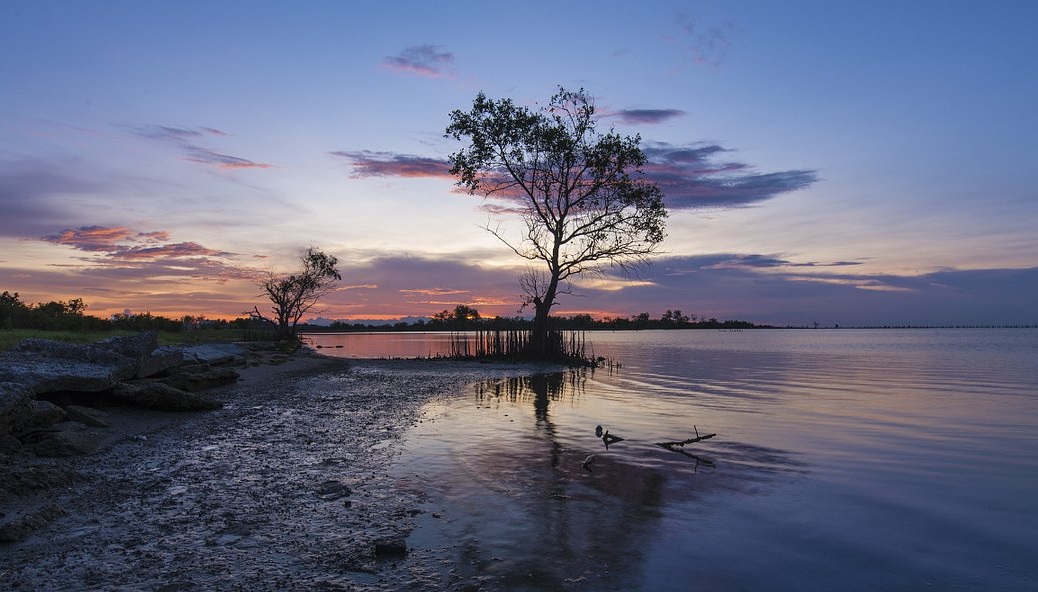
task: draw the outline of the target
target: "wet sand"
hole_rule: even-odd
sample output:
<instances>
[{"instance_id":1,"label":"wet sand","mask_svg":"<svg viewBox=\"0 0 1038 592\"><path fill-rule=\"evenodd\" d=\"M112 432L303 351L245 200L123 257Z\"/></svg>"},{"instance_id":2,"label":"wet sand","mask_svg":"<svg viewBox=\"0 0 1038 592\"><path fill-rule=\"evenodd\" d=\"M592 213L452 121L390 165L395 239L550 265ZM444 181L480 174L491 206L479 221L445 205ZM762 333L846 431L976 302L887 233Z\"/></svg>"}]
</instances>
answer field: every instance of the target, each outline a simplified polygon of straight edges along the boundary
<instances>
[{"instance_id":1,"label":"wet sand","mask_svg":"<svg viewBox=\"0 0 1038 592\"><path fill-rule=\"evenodd\" d=\"M303 349L281 365L262 364L244 369L238 384L208 393L225 404L222 410L183 414L116 408L105 409L112 427L104 429L105 443L99 452L83 457L44 459L21 453L0 455L0 523L20 522L32 526L21 541L0 543L0 583L13 590L433 590L440 586L440 566L401 560L406 552L404 542L421 510L420 491L398 489L388 471L406 430L422 420L422 406L438 396L448 396L475 380L532 373L539 369L527 366L431 361L369 361L328 358Z\"/></svg>"}]
</instances>

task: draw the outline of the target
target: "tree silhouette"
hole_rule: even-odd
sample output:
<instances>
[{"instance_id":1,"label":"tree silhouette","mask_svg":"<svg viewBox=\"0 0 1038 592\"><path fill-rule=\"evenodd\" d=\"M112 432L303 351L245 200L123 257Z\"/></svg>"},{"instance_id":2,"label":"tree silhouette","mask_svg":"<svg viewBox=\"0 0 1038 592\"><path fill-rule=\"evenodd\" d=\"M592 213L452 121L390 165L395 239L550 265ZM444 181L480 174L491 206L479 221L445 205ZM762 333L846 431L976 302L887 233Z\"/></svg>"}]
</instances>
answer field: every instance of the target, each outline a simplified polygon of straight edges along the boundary
<instances>
[{"instance_id":1,"label":"tree silhouette","mask_svg":"<svg viewBox=\"0 0 1038 592\"><path fill-rule=\"evenodd\" d=\"M640 136L620 136L612 130L604 134L596 132L595 107L583 89L573 92L560 87L547 106L535 111L515 105L510 99L492 100L479 92L470 111L453 110L445 136L468 141L468 146L450 156L451 172L470 193L504 199L524 223L518 238L507 236L500 226L485 228L521 257L539 264L519 278L526 304L535 309L533 344L536 355L549 355L548 316L559 295L569 292L569 279L584 273L601 273L607 266L618 266L625 271L647 262L663 239L666 214L660 188L640 176L646 158L639 146Z\"/></svg>"},{"instance_id":2,"label":"tree silhouette","mask_svg":"<svg viewBox=\"0 0 1038 592\"><path fill-rule=\"evenodd\" d=\"M332 291L336 281L342 279L336 268L338 258L326 254L314 247L310 247L299 257L303 268L299 273L286 276L277 276L272 272L267 280L261 282L260 286L272 304L271 308L272 318L265 317L256 306L249 314L275 326L280 339L294 337L299 320L323 297Z\"/></svg>"}]
</instances>

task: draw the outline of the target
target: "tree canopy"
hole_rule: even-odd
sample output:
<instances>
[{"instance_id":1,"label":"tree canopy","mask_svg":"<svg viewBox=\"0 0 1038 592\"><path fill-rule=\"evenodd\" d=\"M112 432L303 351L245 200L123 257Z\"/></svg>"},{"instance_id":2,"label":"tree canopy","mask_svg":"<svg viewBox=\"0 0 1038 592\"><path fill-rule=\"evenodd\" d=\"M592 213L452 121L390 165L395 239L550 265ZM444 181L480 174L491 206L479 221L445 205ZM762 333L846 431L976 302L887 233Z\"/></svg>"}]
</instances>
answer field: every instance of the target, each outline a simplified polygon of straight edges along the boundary
<instances>
[{"instance_id":1,"label":"tree canopy","mask_svg":"<svg viewBox=\"0 0 1038 592\"><path fill-rule=\"evenodd\" d=\"M485 228L521 257L537 265L519 279L526 303L535 306L535 325L544 328L549 314L559 295L570 292L568 279L584 273L599 273L614 265L626 270L647 263L664 238L666 213L661 189L640 175L647 158L639 147L640 136L621 136L611 129L604 134L596 131L595 106L584 90L570 91L561 87L547 105L536 110L515 105L511 99L488 99L481 91L469 111L454 110L445 135L469 144L449 157L458 184L472 193L504 200L504 212L516 214L523 223L519 234L508 234L502 227L489 224Z\"/></svg>"},{"instance_id":2,"label":"tree canopy","mask_svg":"<svg viewBox=\"0 0 1038 592\"><path fill-rule=\"evenodd\" d=\"M316 305L318 301L333 290L335 282L342 279L336 268L338 261L336 257L328 255L314 247L310 247L300 257L302 268L298 273L285 276L278 276L271 272L268 279L259 284L271 303L271 317L264 316L256 306L250 314L277 327L279 337L284 339L295 335L296 326L303 316Z\"/></svg>"}]
</instances>

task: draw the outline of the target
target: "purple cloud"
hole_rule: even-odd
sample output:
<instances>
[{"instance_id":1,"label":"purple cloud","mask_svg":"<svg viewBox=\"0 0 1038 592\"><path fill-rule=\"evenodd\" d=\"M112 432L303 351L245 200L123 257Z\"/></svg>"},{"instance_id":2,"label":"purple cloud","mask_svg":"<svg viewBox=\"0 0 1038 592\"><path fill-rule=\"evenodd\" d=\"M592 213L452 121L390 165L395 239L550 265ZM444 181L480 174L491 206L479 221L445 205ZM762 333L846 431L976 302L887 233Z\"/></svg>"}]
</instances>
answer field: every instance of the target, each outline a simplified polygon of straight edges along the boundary
<instances>
[{"instance_id":1,"label":"purple cloud","mask_svg":"<svg viewBox=\"0 0 1038 592\"><path fill-rule=\"evenodd\" d=\"M212 166L223 169L261 169L270 168L274 165L257 162L239 157L223 154L196 144L197 140L207 137L219 137L228 136L225 132L211 127L185 128L166 126L130 126L131 130L140 137L159 141L174 146L186 154L185 159L191 162Z\"/></svg>"},{"instance_id":2,"label":"purple cloud","mask_svg":"<svg viewBox=\"0 0 1038 592\"><path fill-rule=\"evenodd\" d=\"M664 192L668 206L674 209L688 209L702 207L736 207L749 205L770 199L780 194L809 187L818 180L815 170L796 170L767 173L754 173L750 165L737 162L713 163L713 157L730 151L717 145L699 144L676 146L664 143L655 143L647 146L644 150L648 159L644 171L648 179L656 183Z\"/></svg>"},{"instance_id":3,"label":"purple cloud","mask_svg":"<svg viewBox=\"0 0 1038 592\"><path fill-rule=\"evenodd\" d=\"M363 150L354 152L342 151L331 152L328 154L346 159L352 164L354 171L352 176L356 178L379 177L392 176L410 178L418 177L451 178L450 172L450 166L446 161L432 158L386 152L376 152Z\"/></svg>"},{"instance_id":4,"label":"purple cloud","mask_svg":"<svg viewBox=\"0 0 1038 592\"><path fill-rule=\"evenodd\" d=\"M454 55L441 49L440 46L426 44L406 48L397 55L384 58L383 65L388 68L396 71L428 77L436 78L453 77L452 66L454 62Z\"/></svg>"},{"instance_id":5,"label":"purple cloud","mask_svg":"<svg viewBox=\"0 0 1038 592\"><path fill-rule=\"evenodd\" d=\"M643 168L647 179L656 183L664 192L668 207L674 209L742 207L770 199L780 194L808 187L818 181L814 170L796 170L757 174L749 164L737 162L715 162L715 157L731 151L715 144L694 144L677 146L665 143L652 143L643 148L649 162ZM450 165L444 160L412 155L361 150L329 152L334 156L348 160L354 168L353 178L379 177L420 177L453 179L449 172ZM491 197L508 202L513 202L522 196L500 192ZM511 208L499 209L487 208L491 212L508 212Z\"/></svg>"},{"instance_id":6,"label":"purple cloud","mask_svg":"<svg viewBox=\"0 0 1038 592\"><path fill-rule=\"evenodd\" d=\"M167 231L135 232L125 227L107 227L94 225L72 229L66 229L57 234L41 237L46 242L70 247L76 250L93 253L104 253L113 259L126 260L133 260L209 256L223 257L233 255L230 253L206 248L194 242L162 243L170 238Z\"/></svg>"},{"instance_id":7,"label":"purple cloud","mask_svg":"<svg viewBox=\"0 0 1038 592\"><path fill-rule=\"evenodd\" d=\"M685 115L685 111L674 109L627 109L604 114L602 117L617 118L621 123L635 125L648 125L659 124L672 119Z\"/></svg>"}]
</instances>

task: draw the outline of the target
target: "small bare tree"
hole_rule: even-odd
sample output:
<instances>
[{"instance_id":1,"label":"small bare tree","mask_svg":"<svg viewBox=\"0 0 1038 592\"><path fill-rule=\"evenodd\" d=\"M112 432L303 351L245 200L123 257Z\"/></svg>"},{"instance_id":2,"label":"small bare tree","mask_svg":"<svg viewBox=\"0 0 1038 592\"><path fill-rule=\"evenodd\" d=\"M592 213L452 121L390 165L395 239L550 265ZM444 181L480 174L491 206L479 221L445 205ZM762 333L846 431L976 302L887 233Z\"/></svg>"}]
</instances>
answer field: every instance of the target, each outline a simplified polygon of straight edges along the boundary
<instances>
[{"instance_id":1,"label":"small bare tree","mask_svg":"<svg viewBox=\"0 0 1038 592\"><path fill-rule=\"evenodd\" d=\"M318 301L333 290L335 282L342 279L336 268L338 261L336 257L328 255L314 247L310 247L301 256L302 270L296 274L285 276L278 276L271 272L268 278L259 284L271 302L271 317L264 316L256 306L249 314L275 326L280 340L294 337L296 333L296 326L303 316L316 305Z\"/></svg>"}]
</instances>

